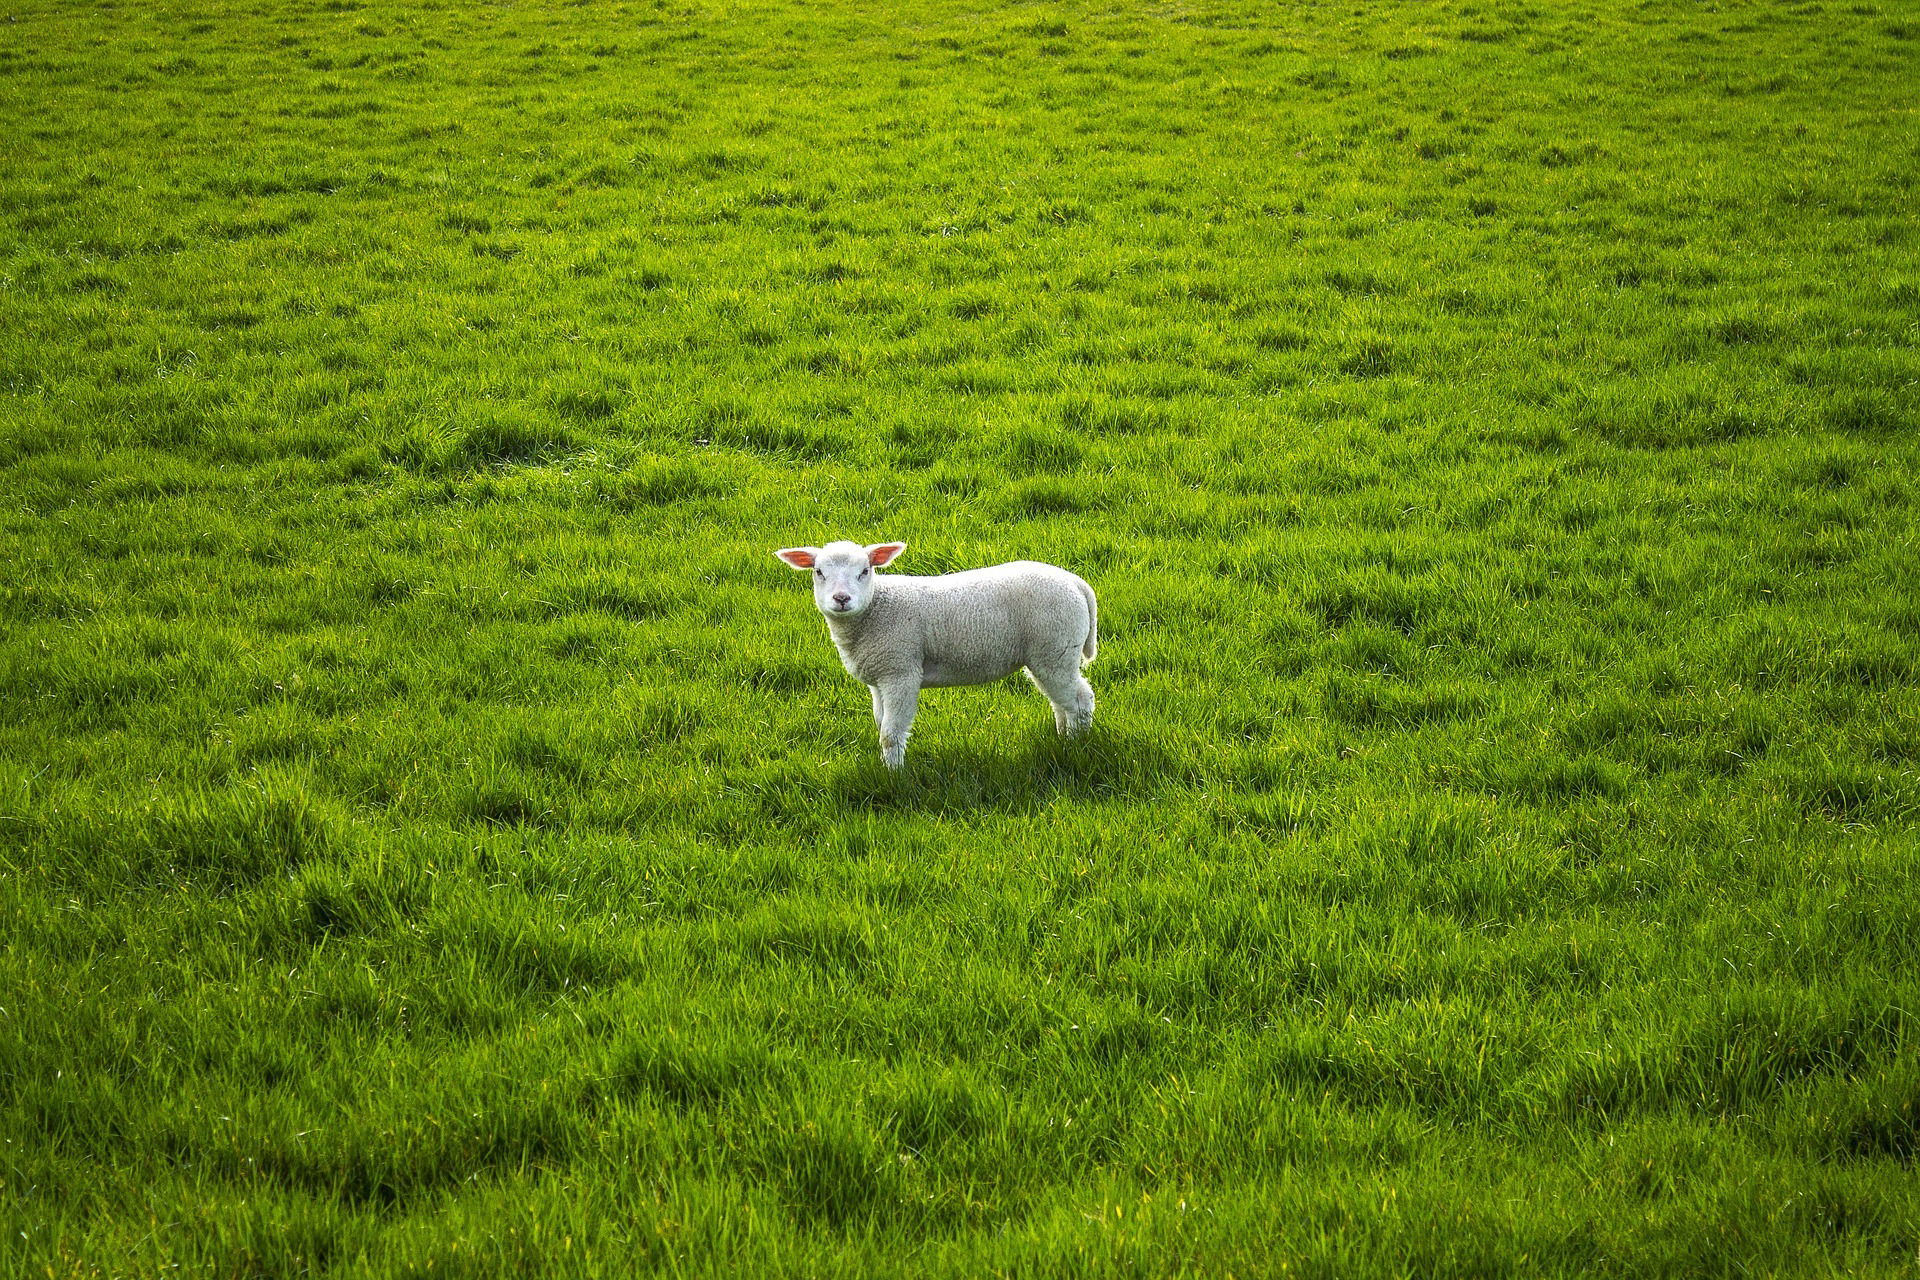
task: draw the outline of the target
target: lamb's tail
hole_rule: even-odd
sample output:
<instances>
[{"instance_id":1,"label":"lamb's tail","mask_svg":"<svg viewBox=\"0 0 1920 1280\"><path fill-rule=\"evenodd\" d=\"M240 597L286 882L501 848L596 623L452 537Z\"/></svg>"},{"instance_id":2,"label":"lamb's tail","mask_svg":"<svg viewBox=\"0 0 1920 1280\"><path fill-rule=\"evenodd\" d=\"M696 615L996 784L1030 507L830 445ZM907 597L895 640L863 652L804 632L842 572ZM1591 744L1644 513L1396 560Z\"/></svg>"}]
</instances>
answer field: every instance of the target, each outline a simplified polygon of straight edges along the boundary
<instances>
[{"instance_id":1,"label":"lamb's tail","mask_svg":"<svg viewBox=\"0 0 1920 1280\"><path fill-rule=\"evenodd\" d=\"M1088 624L1087 633L1081 649L1083 656L1083 665L1090 663L1096 658L1098 648L1097 601L1092 587L1083 580L1075 579L1078 587L1086 602L1088 610Z\"/></svg>"}]
</instances>

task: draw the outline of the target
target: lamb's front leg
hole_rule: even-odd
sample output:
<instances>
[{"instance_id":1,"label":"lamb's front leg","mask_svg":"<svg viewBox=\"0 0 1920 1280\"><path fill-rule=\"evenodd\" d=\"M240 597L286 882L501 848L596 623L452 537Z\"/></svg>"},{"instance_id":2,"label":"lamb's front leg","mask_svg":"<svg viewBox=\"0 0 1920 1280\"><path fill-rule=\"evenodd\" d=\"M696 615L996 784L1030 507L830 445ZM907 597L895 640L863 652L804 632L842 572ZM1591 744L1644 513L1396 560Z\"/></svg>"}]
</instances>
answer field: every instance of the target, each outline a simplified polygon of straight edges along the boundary
<instances>
[{"instance_id":1,"label":"lamb's front leg","mask_svg":"<svg viewBox=\"0 0 1920 1280\"><path fill-rule=\"evenodd\" d=\"M899 769L903 765L908 740L917 708L919 681L916 677L891 679L872 688L883 761L889 769Z\"/></svg>"}]
</instances>

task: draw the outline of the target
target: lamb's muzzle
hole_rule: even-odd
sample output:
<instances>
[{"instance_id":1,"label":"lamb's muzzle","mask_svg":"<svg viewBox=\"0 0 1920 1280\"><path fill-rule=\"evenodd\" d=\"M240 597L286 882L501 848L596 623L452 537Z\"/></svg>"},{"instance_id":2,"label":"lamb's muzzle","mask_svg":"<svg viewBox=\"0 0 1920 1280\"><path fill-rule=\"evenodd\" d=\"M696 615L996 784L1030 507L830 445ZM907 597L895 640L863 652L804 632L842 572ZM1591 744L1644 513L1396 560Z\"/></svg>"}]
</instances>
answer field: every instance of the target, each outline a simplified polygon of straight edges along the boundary
<instances>
[{"instance_id":1,"label":"lamb's muzzle","mask_svg":"<svg viewBox=\"0 0 1920 1280\"><path fill-rule=\"evenodd\" d=\"M878 571L905 550L905 543L858 544L842 541L818 547L787 548L774 553L795 569L812 572L815 597L846 669L869 686L884 760L890 769L902 766L921 688L987 683L1023 668L1052 704L1057 732L1078 735L1091 725L1095 695L1080 670L1097 654L1097 601L1091 586L1071 571L1029 560L938 576L881 575Z\"/></svg>"}]
</instances>

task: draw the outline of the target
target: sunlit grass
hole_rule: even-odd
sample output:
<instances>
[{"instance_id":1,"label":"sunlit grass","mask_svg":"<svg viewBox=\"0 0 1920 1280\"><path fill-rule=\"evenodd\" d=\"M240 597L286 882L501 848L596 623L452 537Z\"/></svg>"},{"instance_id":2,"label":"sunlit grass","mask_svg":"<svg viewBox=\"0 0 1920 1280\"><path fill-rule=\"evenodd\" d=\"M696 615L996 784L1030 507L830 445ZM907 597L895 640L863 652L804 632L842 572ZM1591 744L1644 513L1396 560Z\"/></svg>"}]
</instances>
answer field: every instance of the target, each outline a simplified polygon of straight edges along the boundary
<instances>
[{"instance_id":1,"label":"sunlit grass","mask_svg":"<svg viewBox=\"0 0 1920 1280\"><path fill-rule=\"evenodd\" d=\"M27 5L0 34L0 1158L0 1259L20 1274L733 1274L1902 1275L1915 1261L1920 659L1911 71L1920 29L1898 6L1158 6L1141 10L380 4L287 8ZM841 671L807 594L767 552L838 537L907 540L906 572L1034 558L1070 566L1101 592L1096 729L1065 744L1024 682L928 693L904 773L881 768L864 691Z\"/></svg>"}]
</instances>

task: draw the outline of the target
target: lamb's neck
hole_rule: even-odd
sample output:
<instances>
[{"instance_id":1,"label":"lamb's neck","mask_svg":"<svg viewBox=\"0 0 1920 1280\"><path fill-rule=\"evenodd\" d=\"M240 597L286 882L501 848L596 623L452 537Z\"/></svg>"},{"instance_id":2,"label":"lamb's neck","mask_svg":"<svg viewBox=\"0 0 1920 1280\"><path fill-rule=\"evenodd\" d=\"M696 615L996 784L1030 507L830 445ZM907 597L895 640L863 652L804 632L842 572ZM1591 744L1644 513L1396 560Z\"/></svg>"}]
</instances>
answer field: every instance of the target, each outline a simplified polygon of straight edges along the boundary
<instances>
[{"instance_id":1,"label":"lamb's neck","mask_svg":"<svg viewBox=\"0 0 1920 1280\"><path fill-rule=\"evenodd\" d=\"M857 644L860 637L866 630L867 618L864 612L858 615L840 615L824 614L832 637L837 646L843 649L849 648Z\"/></svg>"},{"instance_id":2,"label":"lamb's neck","mask_svg":"<svg viewBox=\"0 0 1920 1280\"><path fill-rule=\"evenodd\" d=\"M883 590L877 592L866 609L855 615L824 614L834 643L843 654L849 655L857 651L864 637L875 634L880 628L890 610L890 602Z\"/></svg>"}]
</instances>

